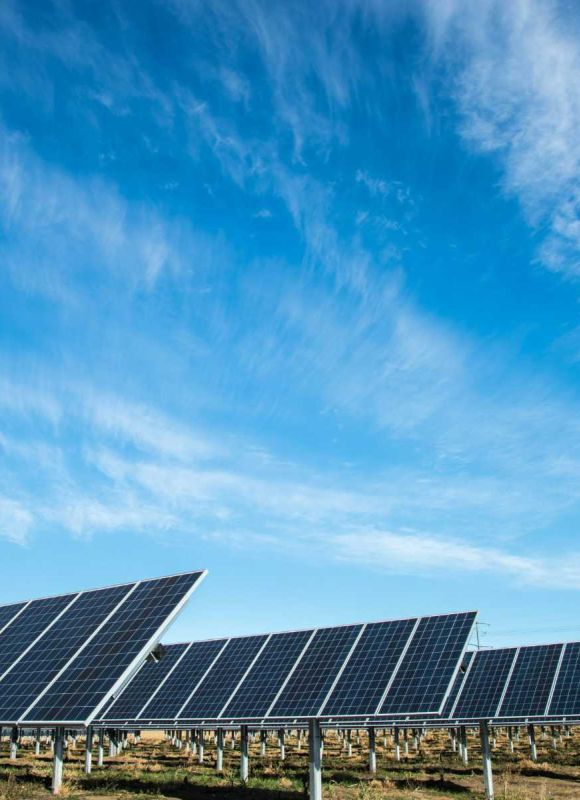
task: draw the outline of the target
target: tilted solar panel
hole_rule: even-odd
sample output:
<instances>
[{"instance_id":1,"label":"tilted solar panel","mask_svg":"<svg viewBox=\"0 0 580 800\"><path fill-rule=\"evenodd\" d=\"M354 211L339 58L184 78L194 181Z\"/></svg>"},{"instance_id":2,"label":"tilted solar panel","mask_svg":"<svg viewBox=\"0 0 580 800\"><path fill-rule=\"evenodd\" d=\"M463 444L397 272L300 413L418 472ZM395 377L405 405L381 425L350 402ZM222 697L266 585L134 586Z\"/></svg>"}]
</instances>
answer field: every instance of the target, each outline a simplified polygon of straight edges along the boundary
<instances>
[{"instance_id":1,"label":"tilted solar panel","mask_svg":"<svg viewBox=\"0 0 580 800\"><path fill-rule=\"evenodd\" d=\"M147 703L148 698L144 697L140 718L148 720L169 720L176 719L181 710L228 643L228 639L194 642L177 667L170 675L154 697Z\"/></svg>"},{"instance_id":2,"label":"tilted solar panel","mask_svg":"<svg viewBox=\"0 0 580 800\"><path fill-rule=\"evenodd\" d=\"M465 654L449 695L445 703L444 708L441 714L443 718L451 717L460 691L468 675L470 664L473 658L474 653L470 651L465 653Z\"/></svg>"},{"instance_id":3,"label":"tilted solar panel","mask_svg":"<svg viewBox=\"0 0 580 800\"><path fill-rule=\"evenodd\" d=\"M550 704L547 710L549 716L580 718L580 641L566 644Z\"/></svg>"},{"instance_id":4,"label":"tilted solar panel","mask_svg":"<svg viewBox=\"0 0 580 800\"><path fill-rule=\"evenodd\" d=\"M175 667L179 660L190 645L186 644L176 644L163 649L163 654L160 660L149 659L142 667L134 680L129 683L116 699L109 705L104 713L104 717L121 719L126 717L133 718L138 716L146 702L158 689L169 674Z\"/></svg>"},{"instance_id":5,"label":"tilted solar panel","mask_svg":"<svg viewBox=\"0 0 580 800\"><path fill-rule=\"evenodd\" d=\"M532 646L520 648L506 691L505 696L496 716L505 718L516 717L526 717L544 715L556 673L563 645L559 644L546 646Z\"/></svg>"},{"instance_id":6,"label":"tilted solar panel","mask_svg":"<svg viewBox=\"0 0 580 800\"><path fill-rule=\"evenodd\" d=\"M495 717L517 652L517 648L508 648L504 649L479 651L475 655L455 709L454 718L477 719L490 719Z\"/></svg>"},{"instance_id":7,"label":"tilted solar panel","mask_svg":"<svg viewBox=\"0 0 580 800\"><path fill-rule=\"evenodd\" d=\"M417 621L416 619L409 619L368 624L335 687L320 712L326 716L375 714L380 704L386 689Z\"/></svg>"},{"instance_id":8,"label":"tilted solar panel","mask_svg":"<svg viewBox=\"0 0 580 800\"><path fill-rule=\"evenodd\" d=\"M189 719L196 720L208 718L217 718L238 684L268 638L266 634L232 639L206 677L201 683L179 714L180 719Z\"/></svg>"},{"instance_id":9,"label":"tilted solar panel","mask_svg":"<svg viewBox=\"0 0 580 800\"><path fill-rule=\"evenodd\" d=\"M196 572L188 574L31 601L0 631L0 722L7 724L87 724L108 700L112 692L128 679L148 653L205 573Z\"/></svg>"},{"instance_id":10,"label":"tilted solar panel","mask_svg":"<svg viewBox=\"0 0 580 800\"><path fill-rule=\"evenodd\" d=\"M412 637L402 663L378 713L382 715L415 714L420 713L437 713L443 704L457 670L477 614L473 612L465 614L454 614L421 619L416 631Z\"/></svg>"},{"instance_id":11,"label":"tilted solar panel","mask_svg":"<svg viewBox=\"0 0 580 800\"><path fill-rule=\"evenodd\" d=\"M318 630L303 657L271 709L268 716L275 718L300 717L316 716L341 669L363 626L357 625Z\"/></svg>"},{"instance_id":12,"label":"tilted solar panel","mask_svg":"<svg viewBox=\"0 0 580 800\"><path fill-rule=\"evenodd\" d=\"M313 630L274 634L256 661L250 672L235 695L231 699L222 715L225 718L261 718L265 716L276 695L314 633Z\"/></svg>"}]
</instances>

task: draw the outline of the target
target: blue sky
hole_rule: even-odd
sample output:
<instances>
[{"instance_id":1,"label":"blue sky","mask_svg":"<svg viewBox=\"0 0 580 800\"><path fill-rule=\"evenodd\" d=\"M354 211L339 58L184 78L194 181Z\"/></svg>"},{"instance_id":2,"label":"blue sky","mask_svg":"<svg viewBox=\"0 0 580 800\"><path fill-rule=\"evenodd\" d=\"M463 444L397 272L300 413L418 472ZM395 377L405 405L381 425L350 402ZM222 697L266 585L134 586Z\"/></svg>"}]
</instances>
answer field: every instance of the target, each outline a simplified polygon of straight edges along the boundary
<instances>
[{"instance_id":1,"label":"blue sky","mask_svg":"<svg viewBox=\"0 0 580 800\"><path fill-rule=\"evenodd\" d=\"M178 639L479 608L490 645L579 637L580 545L580 329L578 309L580 268L580 21L573 4L545 0L387 3L378 0L278 1L247 0L114 2L5 0L0 7L0 566L3 601L203 567L211 573L170 635Z\"/></svg>"}]
</instances>

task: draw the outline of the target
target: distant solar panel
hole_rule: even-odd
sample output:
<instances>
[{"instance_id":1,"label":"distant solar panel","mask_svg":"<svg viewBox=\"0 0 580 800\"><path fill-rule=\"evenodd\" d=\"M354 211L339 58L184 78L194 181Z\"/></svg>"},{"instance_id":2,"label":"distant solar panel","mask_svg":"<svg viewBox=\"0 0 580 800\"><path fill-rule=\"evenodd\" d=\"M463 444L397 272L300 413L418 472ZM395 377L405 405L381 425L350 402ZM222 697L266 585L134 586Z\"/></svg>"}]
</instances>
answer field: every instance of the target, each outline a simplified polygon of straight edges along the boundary
<instances>
[{"instance_id":1,"label":"distant solar panel","mask_svg":"<svg viewBox=\"0 0 580 800\"><path fill-rule=\"evenodd\" d=\"M0 630L0 721L5 724L84 724L100 711L114 690L130 677L187 599L205 573L198 572L33 601L19 609L19 613Z\"/></svg>"},{"instance_id":2,"label":"distant solar panel","mask_svg":"<svg viewBox=\"0 0 580 800\"><path fill-rule=\"evenodd\" d=\"M551 700L547 710L549 716L580 718L580 641L566 644Z\"/></svg>"},{"instance_id":3,"label":"distant solar panel","mask_svg":"<svg viewBox=\"0 0 580 800\"><path fill-rule=\"evenodd\" d=\"M507 718L537 716L545 714L546 709L563 645L533 646L520 648L506 691L504 699L496 715Z\"/></svg>"},{"instance_id":4,"label":"distant solar panel","mask_svg":"<svg viewBox=\"0 0 580 800\"><path fill-rule=\"evenodd\" d=\"M424 712L437 713L443 704L457 669L475 620L475 613L469 614L455 614L421 619L408 647L401 665L378 713L384 715L414 714Z\"/></svg>"},{"instance_id":5,"label":"distant solar panel","mask_svg":"<svg viewBox=\"0 0 580 800\"><path fill-rule=\"evenodd\" d=\"M150 659L144 664L139 673L139 680L131 681L120 694L108 707L104 715L112 718L135 717L139 715L147 699L153 695L162 685L190 645L186 644L177 644L170 647L164 648L162 657L158 660Z\"/></svg>"},{"instance_id":6,"label":"distant solar panel","mask_svg":"<svg viewBox=\"0 0 580 800\"><path fill-rule=\"evenodd\" d=\"M495 717L517 653L517 648L479 651L475 654L474 659L462 689L455 709L454 718L483 719L490 719Z\"/></svg>"},{"instance_id":7,"label":"distant solar panel","mask_svg":"<svg viewBox=\"0 0 580 800\"><path fill-rule=\"evenodd\" d=\"M313 634L313 630L274 634L260 655L238 691L230 700L222 715L225 718L259 718L265 716L277 693Z\"/></svg>"},{"instance_id":8,"label":"distant solar panel","mask_svg":"<svg viewBox=\"0 0 580 800\"><path fill-rule=\"evenodd\" d=\"M362 629L362 625L319 629L290 679L271 709L269 716L277 718L316 716L340 671L343 664Z\"/></svg>"},{"instance_id":9,"label":"distant solar panel","mask_svg":"<svg viewBox=\"0 0 580 800\"><path fill-rule=\"evenodd\" d=\"M417 622L416 618L396 621L368 624L365 629L350 659L331 694L321 711L325 716L342 715L358 715L375 714L378 708L405 647Z\"/></svg>"},{"instance_id":10,"label":"distant solar panel","mask_svg":"<svg viewBox=\"0 0 580 800\"><path fill-rule=\"evenodd\" d=\"M198 642L194 642L175 670L171 674L157 693L150 699L143 692L143 707L138 717L149 720L171 720L176 718L181 710L228 643L227 639Z\"/></svg>"},{"instance_id":11,"label":"distant solar panel","mask_svg":"<svg viewBox=\"0 0 580 800\"><path fill-rule=\"evenodd\" d=\"M407 713L436 714L450 688L474 623L475 612L462 614L253 636L194 643L150 697L152 668L147 664L134 679L134 686L128 689L144 707L135 718L129 712L123 717L115 703L100 720L103 724L130 721L149 723L203 723L252 720L280 721L313 717L331 718L376 715L387 699L398 709L408 709Z\"/></svg>"},{"instance_id":12,"label":"distant solar panel","mask_svg":"<svg viewBox=\"0 0 580 800\"><path fill-rule=\"evenodd\" d=\"M179 717L183 719L198 720L208 718L217 718L235 689L261 648L266 642L267 636L262 635L232 639L216 663L180 712Z\"/></svg>"}]
</instances>

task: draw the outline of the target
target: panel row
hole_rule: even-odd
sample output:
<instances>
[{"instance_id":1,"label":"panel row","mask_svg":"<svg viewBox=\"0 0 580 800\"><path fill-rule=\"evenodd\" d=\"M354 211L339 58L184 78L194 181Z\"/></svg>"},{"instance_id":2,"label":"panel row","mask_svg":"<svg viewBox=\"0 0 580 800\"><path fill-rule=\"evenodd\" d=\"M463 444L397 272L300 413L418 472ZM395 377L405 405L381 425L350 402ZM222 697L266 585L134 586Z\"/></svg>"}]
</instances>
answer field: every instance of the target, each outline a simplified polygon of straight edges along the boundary
<instances>
[{"instance_id":1,"label":"panel row","mask_svg":"<svg viewBox=\"0 0 580 800\"><path fill-rule=\"evenodd\" d=\"M475 620L475 612L253 636L168 646L165 658L159 664L147 663L103 715L101 721L110 723L132 721L154 722L165 721L251 720L320 717L328 718L404 714L434 714L440 711L456 674Z\"/></svg>"},{"instance_id":2,"label":"panel row","mask_svg":"<svg viewBox=\"0 0 580 800\"><path fill-rule=\"evenodd\" d=\"M566 643L486 650L467 655L441 716L455 720L491 719L498 720L541 718L580 718L580 643Z\"/></svg>"}]
</instances>

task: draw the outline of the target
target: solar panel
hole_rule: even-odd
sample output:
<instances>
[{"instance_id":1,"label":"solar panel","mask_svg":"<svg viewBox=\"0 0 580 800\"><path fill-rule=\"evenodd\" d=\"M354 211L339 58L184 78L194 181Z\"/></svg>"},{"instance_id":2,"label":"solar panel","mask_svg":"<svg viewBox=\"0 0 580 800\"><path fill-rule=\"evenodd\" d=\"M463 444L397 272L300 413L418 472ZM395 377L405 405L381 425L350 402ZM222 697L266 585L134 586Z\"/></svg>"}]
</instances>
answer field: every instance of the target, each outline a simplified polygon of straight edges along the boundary
<instances>
[{"instance_id":1,"label":"solar panel","mask_svg":"<svg viewBox=\"0 0 580 800\"><path fill-rule=\"evenodd\" d=\"M63 612L65 608L77 598L78 594L60 596L32 601L28 606L0 635L0 682L8 670L13 669L19 660L35 642L42 635L47 631L49 625L55 622L59 614Z\"/></svg>"},{"instance_id":2,"label":"solar panel","mask_svg":"<svg viewBox=\"0 0 580 800\"><path fill-rule=\"evenodd\" d=\"M321 629L317 631L311 643L290 679L270 711L269 717L280 717L315 716L323 703L349 652L362 629L361 624L341 627Z\"/></svg>"},{"instance_id":3,"label":"solar panel","mask_svg":"<svg viewBox=\"0 0 580 800\"><path fill-rule=\"evenodd\" d=\"M549 707L547 709L549 716L566 717L580 717L580 642L566 644L560 668Z\"/></svg>"},{"instance_id":4,"label":"solar panel","mask_svg":"<svg viewBox=\"0 0 580 800\"><path fill-rule=\"evenodd\" d=\"M321 711L326 717L338 714L345 716L375 714L404 649L416 624L416 619L403 620L368 624L365 629L354 651L331 694Z\"/></svg>"},{"instance_id":5,"label":"solar panel","mask_svg":"<svg viewBox=\"0 0 580 800\"><path fill-rule=\"evenodd\" d=\"M180 662L178 667L169 677L154 697L147 703L148 698L144 696L140 718L147 720L171 720L176 719L179 712L228 642L227 639L194 642L191 648Z\"/></svg>"},{"instance_id":6,"label":"solar panel","mask_svg":"<svg viewBox=\"0 0 580 800\"><path fill-rule=\"evenodd\" d=\"M500 717L524 717L535 716L544 714L554 680L562 649L562 644L545 646L532 646L520 648L506 691L505 697L497 714Z\"/></svg>"},{"instance_id":7,"label":"solar panel","mask_svg":"<svg viewBox=\"0 0 580 800\"><path fill-rule=\"evenodd\" d=\"M15 669L9 672L0 683L0 719L18 720L31 704L75 653L81 645L105 619L128 592L128 587L122 586L106 591L88 592L79 596L75 601L54 623L20 661Z\"/></svg>"},{"instance_id":8,"label":"solar panel","mask_svg":"<svg viewBox=\"0 0 580 800\"><path fill-rule=\"evenodd\" d=\"M295 632L274 634L260 655L238 691L228 704L222 715L225 718L263 718L300 654L306 646L314 631L307 630Z\"/></svg>"},{"instance_id":9,"label":"solar panel","mask_svg":"<svg viewBox=\"0 0 580 800\"><path fill-rule=\"evenodd\" d=\"M474 659L455 709L454 718L477 719L490 719L495 717L500 702L517 652L517 648L507 648L503 649L479 651L474 655Z\"/></svg>"},{"instance_id":10,"label":"solar panel","mask_svg":"<svg viewBox=\"0 0 580 800\"><path fill-rule=\"evenodd\" d=\"M463 653L475 620L476 612L424 618L420 620L418 627L410 642L401 665L378 713L384 715L431 713L438 713L445 699Z\"/></svg>"},{"instance_id":11,"label":"solar panel","mask_svg":"<svg viewBox=\"0 0 580 800\"><path fill-rule=\"evenodd\" d=\"M268 637L264 635L238 638L231 640L213 667L183 708L179 715L180 719L194 719L217 718L229 699L245 672L250 666Z\"/></svg>"},{"instance_id":12,"label":"solar panel","mask_svg":"<svg viewBox=\"0 0 580 800\"><path fill-rule=\"evenodd\" d=\"M32 601L0 632L0 720L5 724L61 724L86 723L107 701L112 692L128 678L154 644L205 573L198 572L171 577Z\"/></svg>"},{"instance_id":13,"label":"solar panel","mask_svg":"<svg viewBox=\"0 0 580 800\"><path fill-rule=\"evenodd\" d=\"M104 716L110 719L136 718L147 701L158 689L190 645L186 644L177 644L172 646L163 648L163 656L159 660L151 659L146 661L133 681L131 681L107 709Z\"/></svg>"},{"instance_id":14,"label":"solar panel","mask_svg":"<svg viewBox=\"0 0 580 800\"><path fill-rule=\"evenodd\" d=\"M419 684L406 694L409 707L418 708L417 713L436 713L450 688L473 625L475 613L469 612L441 617L373 623L200 642L195 642L158 686L152 678L153 668L147 665L135 676L130 692L144 706L137 715L128 711L121 716L115 704L101 719L102 723L135 721L142 724L166 722L216 723L228 721L302 719L315 716L330 718L375 715L384 697L389 698L393 687L415 681ZM397 689L400 707L406 702L401 689Z\"/></svg>"}]
</instances>

